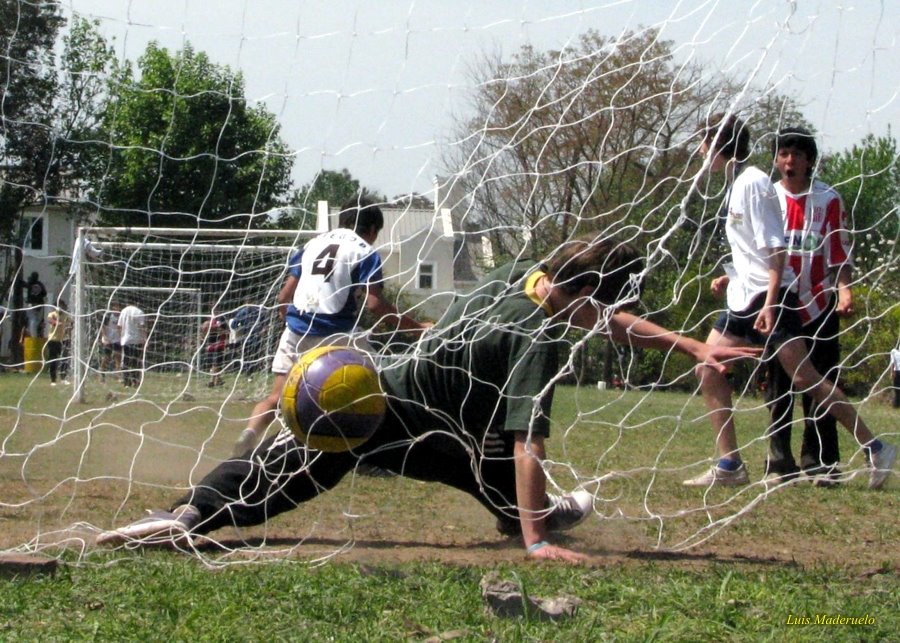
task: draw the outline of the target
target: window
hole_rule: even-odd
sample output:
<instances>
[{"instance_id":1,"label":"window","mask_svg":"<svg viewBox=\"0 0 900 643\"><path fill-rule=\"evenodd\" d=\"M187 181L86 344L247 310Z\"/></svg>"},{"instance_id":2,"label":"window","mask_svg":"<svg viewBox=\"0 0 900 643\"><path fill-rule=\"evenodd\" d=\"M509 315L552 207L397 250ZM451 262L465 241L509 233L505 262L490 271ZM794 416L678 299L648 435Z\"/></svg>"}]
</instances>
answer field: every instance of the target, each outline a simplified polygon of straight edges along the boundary
<instances>
[{"instance_id":1,"label":"window","mask_svg":"<svg viewBox=\"0 0 900 643\"><path fill-rule=\"evenodd\" d=\"M48 228L45 214L23 214L21 222L21 228L23 232L23 249L25 254L35 256L43 256L47 255L48 235Z\"/></svg>"},{"instance_id":2,"label":"window","mask_svg":"<svg viewBox=\"0 0 900 643\"><path fill-rule=\"evenodd\" d=\"M420 263L418 270L418 283L417 285L419 289L427 290L431 290L434 288L435 266L433 263Z\"/></svg>"}]
</instances>

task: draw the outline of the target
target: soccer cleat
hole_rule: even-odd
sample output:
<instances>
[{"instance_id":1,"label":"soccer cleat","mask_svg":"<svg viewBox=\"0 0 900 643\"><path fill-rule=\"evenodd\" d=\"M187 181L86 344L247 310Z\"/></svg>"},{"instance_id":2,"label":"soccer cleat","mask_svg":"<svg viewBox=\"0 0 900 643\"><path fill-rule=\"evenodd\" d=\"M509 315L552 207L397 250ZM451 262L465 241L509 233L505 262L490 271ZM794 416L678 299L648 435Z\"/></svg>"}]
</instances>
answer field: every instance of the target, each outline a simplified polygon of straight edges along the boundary
<instances>
[{"instance_id":1,"label":"soccer cleat","mask_svg":"<svg viewBox=\"0 0 900 643\"><path fill-rule=\"evenodd\" d=\"M834 465L823 465L806 469L802 473L803 479L812 483L814 487L823 488L833 488L839 486L842 481L842 473L835 463Z\"/></svg>"},{"instance_id":2,"label":"soccer cleat","mask_svg":"<svg viewBox=\"0 0 900 643\"><path fill-rule=\"evenodd\" d=\"M252 450L257 444L258 440L258 435L254 429L247 428L243 430L237 442L235 443L232 454L232 458L238 458L244 455L248 451Z\"/></svg>"},{"instance_id":3,"label":"soccer cleat","mask_svg":"<svg viewBox=\"0 0 900 643\"><path fill-rule=\"evenodd\" d=\"M890 474L897 457L897 446L883 442L883 448L878 452L871 455L871 461L873 469L870 476L869 489L879 489L883 486Z\"/></svg>"},{"instance_id":4,"label":"soccer cleat","mask_svg":"<svg viewBox=\"0 0 900 643\"><path fill-rule=\"evenodd\" d=\"M767 490L782 486L786 486L797 482L801 479L799 473L794 473L786 474L774 472L769 472L763 479L763 484Z\"/></svg>"},{"instance_id":5,"label":"soccer cleat","mask_svg":"<svg viewBox=\"0 0 900 643\"><path fill-rule=\"evenodd\" d=\"M694 478L683 481L683 486L694 487L731 486L740 486L749 484L749 477L747 469L743 461L735 471L729 471L715 466L703 474Z\"/></svg>"},{"instance_id":6,"label":"soccer cleat","mask_svg":"<svg viewBox=\"0 0 900 643\"><path fill-rule=\"evenodd\" d=\"M199 511L191 505L182 505L171 512L167 511L160 511L152 512L148 516L116 530L101 533L96 540L97 545L106 546L117 546L129 543L135 543L147 545L159 545L172 544L190 540L190 530L199 520Z\"/></svg>"},{"instance_id":7,"label":"soccer cleat","mask_svg":"<svg viewBox=\"0 0 900 643\"><path fill-rule=\"evenodd\" d=\"M552 508L545 516L545 525L548 531L557 532L570 530L585 520L590 514L593 508L593 495L586 490L581 489L569 494L561 495L547 494L547 505ZM496 528L501 535L512 537L521 535L520 521L516 518L505 516L497 519Z\"/></svg>"},{"instance_id":8,"label":"soccer cleat","mask_svg":"<svg viewBox=\"0 0 900 643\"><path fill-rule=\"evenodd\" d=\"M549 503L553 508L545 519L548 531L566 531L573 528L585 520L590 514L593 508L593 495L586 490L581 489L569 494L559 496L552 494L547 494Z\"/></svg>"}]
</instances>

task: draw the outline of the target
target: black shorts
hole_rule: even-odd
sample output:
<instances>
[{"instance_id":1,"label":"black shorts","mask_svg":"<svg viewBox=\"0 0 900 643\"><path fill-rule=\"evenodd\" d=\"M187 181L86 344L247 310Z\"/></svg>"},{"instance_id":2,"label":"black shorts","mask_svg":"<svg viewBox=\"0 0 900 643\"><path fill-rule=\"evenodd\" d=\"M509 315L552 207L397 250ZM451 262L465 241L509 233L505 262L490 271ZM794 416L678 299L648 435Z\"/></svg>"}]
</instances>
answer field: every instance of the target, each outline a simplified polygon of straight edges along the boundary
<instances>
[{"instance_id":1,"label":"black shorts","mask_svg":"<svg viewBox=\"0 0 900 643\"><path fill-rule=\"evenodd\" d=\"M727 309L720 314L714 325L714 329L723 334L729 334L743 339L752 344L763 345L767 344L777 346L782 344L789 340L802 335L802 323L798 312L800 304L797 294L786 289L782 289L779 294L775 323L773 331L768 337L761 334L753 327L767 296L765 292L758 294L746 309L738 312Z\"/></svg>"}]
</instances>

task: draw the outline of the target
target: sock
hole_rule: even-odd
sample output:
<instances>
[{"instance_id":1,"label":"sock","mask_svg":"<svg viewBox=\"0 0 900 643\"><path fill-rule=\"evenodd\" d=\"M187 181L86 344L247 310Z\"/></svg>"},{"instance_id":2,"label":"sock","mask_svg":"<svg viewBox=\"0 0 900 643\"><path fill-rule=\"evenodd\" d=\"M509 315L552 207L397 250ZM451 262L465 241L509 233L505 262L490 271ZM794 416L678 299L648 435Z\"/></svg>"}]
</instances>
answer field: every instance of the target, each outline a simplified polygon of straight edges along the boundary
<instances>
[{"instance_id":1,"label":"sock","mask_svg":"<svg viewBox=\"0 0 900 643\"><path fill-rule=\"evenodd\" d=\"M173 509L173 512L185 526L187 529L191 529L200 522L201 516L199 509L192 505L184 504Z\"/></svg>"},{"instance_id":2,"label":"sock","mask_svg":"<svg viewBox=\"0 0 900 643\"><path fill-rule=\"evenodd\" d=\"M877 439L873 439L868 443L865 446L871 454L875 454L881 451L884 445L881 441Z\"/></svg>"},{"instance_id":3,"label":"sock","mask_svg":"<svg viewBox=\"0 0 900 643\"><path fill-rule=\"evenodd\" d=\"M727 471L732 472L737 471L740 467L743 461L729 458L721 458L717 464L717 468Z\"/></svg>"}]
</instances>

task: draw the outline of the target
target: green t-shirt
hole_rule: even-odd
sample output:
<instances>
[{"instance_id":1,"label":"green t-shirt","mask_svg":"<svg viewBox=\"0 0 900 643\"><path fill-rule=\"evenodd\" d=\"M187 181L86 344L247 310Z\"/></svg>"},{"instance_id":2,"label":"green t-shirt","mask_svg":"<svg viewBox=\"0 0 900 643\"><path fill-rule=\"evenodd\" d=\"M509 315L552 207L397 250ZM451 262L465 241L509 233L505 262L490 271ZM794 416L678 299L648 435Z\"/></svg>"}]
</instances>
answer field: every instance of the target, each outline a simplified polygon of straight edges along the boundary
<instances>
[{"instance_id":1,"label":"green t-shirt","mask_svg":"<svg viewBox=\"0 0 900 643\"><path fill-rule=\"evenodd\" d=\"M459 295L440 320L411 350L383 369L383 379L393 408L420 433L434 429L482 435L490 428L506 431L529 431L546 436L549 432L549 415L553 394L552 380L558 374L560 345L566 324L551 321L549 315L526 292L526 281L540 268L534 262L520 263L495 270L481 281L470 294Z\"/></svg>"}]
</instances>

